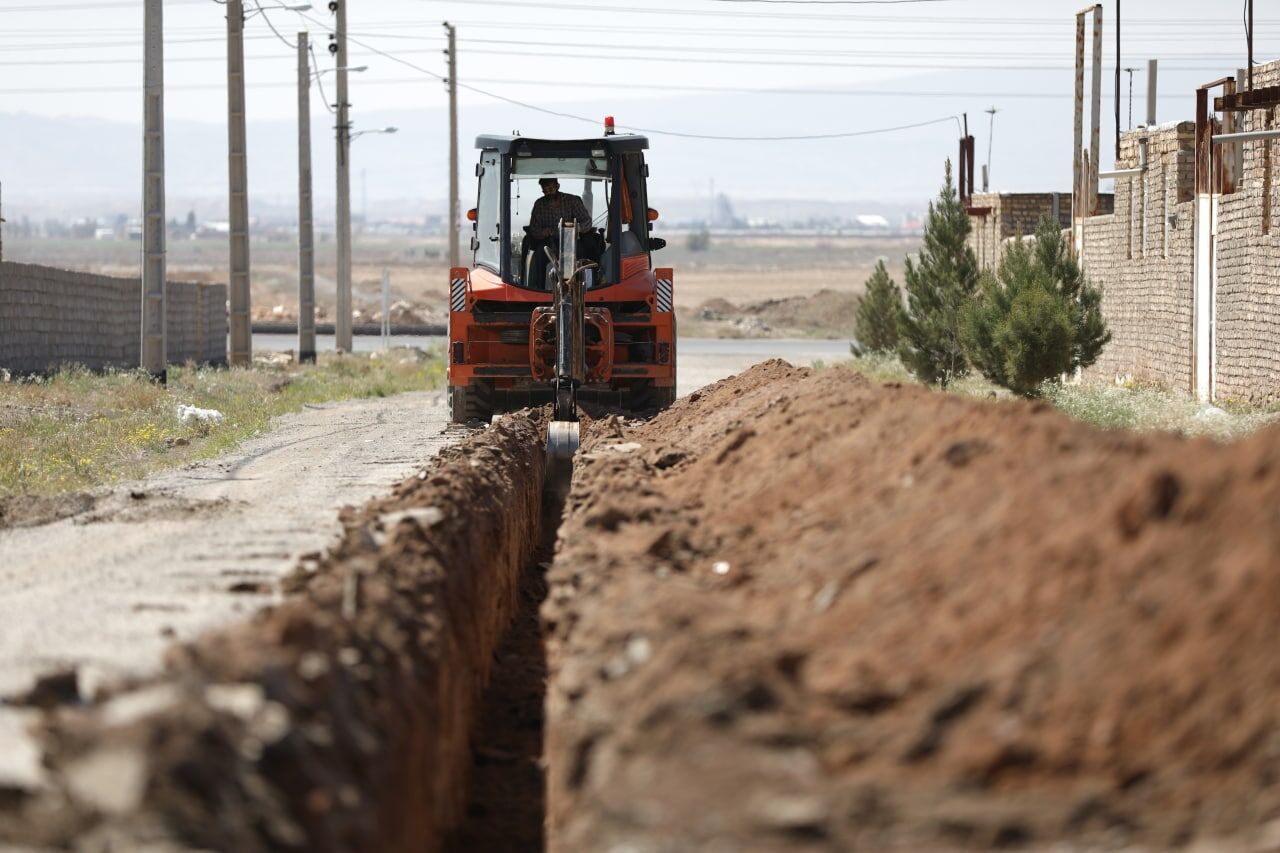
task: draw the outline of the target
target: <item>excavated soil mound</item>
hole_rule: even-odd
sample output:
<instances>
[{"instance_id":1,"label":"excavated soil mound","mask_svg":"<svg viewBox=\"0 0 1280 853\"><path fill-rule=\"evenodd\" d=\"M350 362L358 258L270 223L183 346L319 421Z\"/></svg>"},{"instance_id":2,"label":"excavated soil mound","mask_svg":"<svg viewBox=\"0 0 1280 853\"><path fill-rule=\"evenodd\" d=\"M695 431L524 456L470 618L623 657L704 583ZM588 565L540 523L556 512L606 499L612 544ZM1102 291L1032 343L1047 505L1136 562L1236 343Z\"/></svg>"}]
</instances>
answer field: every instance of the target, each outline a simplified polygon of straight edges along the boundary
<instances>
[{"instance_id":1,"label":"excavated soil mound","mask_svg":"<svg viewBox=\"0 0 1280 853\"><path fill-rule=\"evenodd\" d=\"M468 737L499 640L516 612L522 572L539 542L544 450L538 419L514 415L442 452L434 463L385 498L345 513L345 537L330 554L303 562L284 602L250 622L175 649L164 674L88 708L65 707L51 712L43 740L47 778L38 790L0 790L0 847L3 841L89 851L198 849L226 851L420 851L438 849L446 832L463 818L471 753Z\"/></svg>"},{"instance_id":2,"label":"excavated soil mound","mask_svg":"<svg viewBox=\"0 0 1280 853\"><path fill-rule=\"evenodd\" d=\"M1208 840L1215 849L1277 849L1280 830L1280 430L1228 447L1162 436L1098 431L1035 403L987 404L908 387L876 386L843 369L812 372L773 361L689 397L646 424L601 421L580 457L545 607L550 675L547 719L549 843L553 850L939 849L1053 845L1173 847Z\"/></svg>"}]
</instances>

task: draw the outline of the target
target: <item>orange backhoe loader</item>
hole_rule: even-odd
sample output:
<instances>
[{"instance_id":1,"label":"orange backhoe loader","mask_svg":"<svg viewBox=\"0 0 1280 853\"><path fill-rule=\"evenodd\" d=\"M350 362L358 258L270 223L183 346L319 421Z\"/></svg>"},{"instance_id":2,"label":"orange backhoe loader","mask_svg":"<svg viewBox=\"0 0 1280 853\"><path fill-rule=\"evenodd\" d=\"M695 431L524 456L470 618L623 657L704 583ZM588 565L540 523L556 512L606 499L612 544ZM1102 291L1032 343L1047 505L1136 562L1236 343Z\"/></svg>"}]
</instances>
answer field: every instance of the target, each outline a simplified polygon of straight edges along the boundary
<instances>
[{"instance_id":1,"label":"orange backhoe loader","mask_svg":"<svg viewBox=\"0 0 1280 853\"><path fill-rule=\"evenodd\" d=\"M605 134L599 138L558 140L486 135L478 138L477 205L466 214L473 225L473 266L451 269L448 378L452 419L456 422L488 421L495 412L553 402L556 422L572 423L576 448L577 403L595 403L632 412L662 408L674 401L676 390L676 324L673 308L673 270L653 267L651 254L667 244L650 233L659 214L648 206L645 137L613 133L612 119L606 119Z\"/></svg>"}]
</instances>

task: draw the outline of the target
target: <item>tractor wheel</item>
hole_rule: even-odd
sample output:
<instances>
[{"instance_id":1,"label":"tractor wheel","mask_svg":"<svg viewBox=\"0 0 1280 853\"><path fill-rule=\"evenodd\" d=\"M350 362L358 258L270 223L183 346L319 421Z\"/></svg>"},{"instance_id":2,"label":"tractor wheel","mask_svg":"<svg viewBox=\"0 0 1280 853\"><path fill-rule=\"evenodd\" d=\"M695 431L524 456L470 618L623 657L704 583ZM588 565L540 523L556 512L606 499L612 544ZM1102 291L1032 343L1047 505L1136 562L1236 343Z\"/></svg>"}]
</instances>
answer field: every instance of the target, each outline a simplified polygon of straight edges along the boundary
<instances>
[{"instance_id":1,"label":"tractor wheel","mask_svg":"<svg viewBox=\"0 0 1280 853\"><path fill-rule=\"evenodd\" d=\"M675 387L658 387L647 383L642 386L632 390L630 398L626 407L631 412L649 412L665 410L676 400Z\"/></svg>"},{"instance_id":2,"label":"tractor wheel","mask_svg":"<svg viewBox=\"0 0 1280 853\"><path fill-rule=\"evenodd\" d=\"M465 423L478 421L487 424L491 421L493 414L493 404L487 388L477 383L473 383L465 386L449 386L449 399L451 410L451 420L455 423Z\"/></svg>"},{"instance_id":3,"label":"tractor wheel","mask_svg":"<svg viewBox=\"0 0 1280 853\"><path fill-rule=\"evenodd\" d=\"M651 398L653 407L659 410L664 410L672 405L676 399L676 389L673 385L669 387L653 387L651 394Z\"/></svg>"}]
</instances>

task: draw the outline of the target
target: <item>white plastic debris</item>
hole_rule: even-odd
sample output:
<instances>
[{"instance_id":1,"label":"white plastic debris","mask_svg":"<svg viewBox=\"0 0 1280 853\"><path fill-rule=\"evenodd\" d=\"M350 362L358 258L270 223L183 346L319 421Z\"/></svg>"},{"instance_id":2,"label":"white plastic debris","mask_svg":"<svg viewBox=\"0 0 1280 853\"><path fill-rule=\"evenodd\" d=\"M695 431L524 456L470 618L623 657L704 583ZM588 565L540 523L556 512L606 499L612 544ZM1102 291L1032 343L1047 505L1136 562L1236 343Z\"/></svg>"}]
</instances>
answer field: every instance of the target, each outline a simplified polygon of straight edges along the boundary
<instances>
[{"instance_id":1,"label":"white plastic debris","mask_svg":"<svg viewBox=\"0 0 1280 853\"><path fill-rule=\"evenodd\" d=\"M224 422L225 416L221 412L211 409L203 409L198 407L179 404L177 408L178 418L181 424L186 425L194 422L199 423L220 424Z\"/></svg>"},{"instance_id":2,"label":"white plastic debris","mask_svg":"<svg viewBox=\"0 0 1280 853\"><path fill-rule=\"evenodd\" d=\"M712 569L715 574L720 575L727 575L730 571L731 567L729 562L725 561L719 561L714 563Z\"/></svg>"}]
</instances>

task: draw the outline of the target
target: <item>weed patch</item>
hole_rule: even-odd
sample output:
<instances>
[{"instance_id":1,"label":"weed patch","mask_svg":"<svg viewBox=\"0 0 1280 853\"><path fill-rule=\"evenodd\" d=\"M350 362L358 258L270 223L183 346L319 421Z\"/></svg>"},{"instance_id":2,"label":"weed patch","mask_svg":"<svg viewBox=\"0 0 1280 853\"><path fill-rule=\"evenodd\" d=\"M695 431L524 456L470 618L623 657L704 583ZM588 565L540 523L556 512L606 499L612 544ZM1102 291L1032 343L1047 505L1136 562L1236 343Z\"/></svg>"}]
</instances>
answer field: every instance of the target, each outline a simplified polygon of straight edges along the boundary
<instances>
[{"instance_id":1,"label":"weed patch","mask_svg":"<svg viewBox=\"0 0 1280 853\"><path fill-rule=\"evenodd\" d=\"M387 354L323 356L317 365L258 364L250 369L171 367L167 386L158 385L138 370L96 374L80 369L65 369L51 376L0 383L0 496L31 494L52 495L140 477L149 471L219 454L266 430L274 417L314 403L364 397L383 397L407 391L432 389L442 385L444 368L440 359L404 349ZM220 424L196 419L181 423L177 411L180 404L216 410L225 416Z\"/></svg>"}]
</instances>

